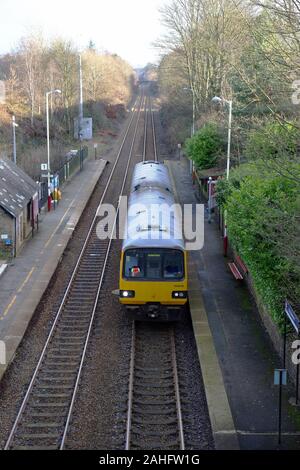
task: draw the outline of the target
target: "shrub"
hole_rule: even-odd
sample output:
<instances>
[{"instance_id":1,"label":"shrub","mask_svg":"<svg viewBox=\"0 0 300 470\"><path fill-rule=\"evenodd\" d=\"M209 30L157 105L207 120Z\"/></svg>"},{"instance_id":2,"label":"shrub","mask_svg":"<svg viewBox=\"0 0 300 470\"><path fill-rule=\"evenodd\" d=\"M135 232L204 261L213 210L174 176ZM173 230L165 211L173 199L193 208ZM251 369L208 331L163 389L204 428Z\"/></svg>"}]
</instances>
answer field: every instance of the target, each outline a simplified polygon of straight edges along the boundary
<instances>
[{"instance_id":1,"label":"shrub","mask_svg":"<svg viewBox=\"0 0 300 470\"><path fill-rule=\"evenodd\" d=\"M262 160L285 159L292 159L296 156L299 139L299 130L291 123L280 123L276 121L268 123L260 129L250 132L246 145L245 154L248 160L254 160L258 159Z\"/></svg>"},{"instance_id":2,"label":"shrub","mask_svg":"<svg viewBox=\"0 0 300 470\"><path fill-rule=\"evenodd\" d=\"M247 164L236 170L232 170L229 182L223 180L218 184L219 202L227 211L227 217L228 232L231 243L245 261L251 273L256 288L275 322L281 329L283 318L282 314L284 298L289 298L295 305L299 305L300 297L300 256L299 243L300 231L299 216L300 198L299 184L294 180L288 179L273 172L268 171L262 172L261 168ZM300 164L294 163L295 169L299 169Z\"/></svg>"},{"instance_id":3,"label":"shrub","mask_svg":"<svg viewBox=\"0 0 300 470\"><path fill-rule=\"evenodd\" d=\"M188 157L194 161L196 168L201 169L206 169L215 166L218 161L218 159L222 154L224 145L222 139L218 126L214 123L207 123L191 138L187 140L185 146L186 152Z\"/></svg>"}]
</instances>

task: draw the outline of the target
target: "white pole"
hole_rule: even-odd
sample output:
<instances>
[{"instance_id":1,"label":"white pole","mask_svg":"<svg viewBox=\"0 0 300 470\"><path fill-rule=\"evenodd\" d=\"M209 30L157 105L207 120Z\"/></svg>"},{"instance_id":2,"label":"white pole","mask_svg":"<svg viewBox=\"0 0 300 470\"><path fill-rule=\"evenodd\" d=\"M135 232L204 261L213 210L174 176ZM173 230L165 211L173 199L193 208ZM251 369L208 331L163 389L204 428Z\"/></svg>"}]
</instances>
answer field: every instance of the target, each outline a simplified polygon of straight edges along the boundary
<instances>
[{"instance_id":1,"label":"white pole","mask_svg":"<svg viewBox=\"0 0 300 470\"><path fill-rule=\"evenodd\" d=\"M208 223L211 223L211 216L212 196L212 177L209 177L208 186L208 194L209 198L208 199Z\"/></svg>"},{"instance_id":2,"label":"white pole","mask_svg":"<svg viewBox=\"0 0 300 470\"><path fill-rule=\"evenodd\" d=\"M194 90L195 89L191 88L192 96L192 126L191 137L194 137L195 133L195 99ZM190 160L190 171L191 175L193 175L195 166L194 165L194 161L192 160Z\"/></svg>"},{"instance_id":3,"label":"white pole","mask_svg":"<svg viewBox=\"0 0 300 470\"><path fill-rule=\"evenodd\" d=\"M82 68L82 62L81 55L79 55L79 108L78 135L78 136L81 142L82 138L82 130L83 112L83 87Z\"/></svg>"},{"instance_id":4,"label":"white pole","mask_svg":"<svg viewBox=\"0 0 300 470\"><path fill-rule=\"evenodd\" d=\"M229 116L228 135L228 141L227 160L227 168L226 177L228 181L229 179L230 165L230 161L231 143L231 139L232 121L232 100L228 101L229 109Z\"/></svg>"},{"instance_id":5,"label":"white pole","mask_svg":"<svg viewBox=\"0 0 300 470\"><path fill-rule=\"evenodd\" d=\"M195 99L194 92L192 89L192 105L193 109L192 124L192 137L194 136L195 132Z\"/></svg>"},{"instance_id":6,"label":"white pole","mask_svg":"<svg viewBox=\"0 0 300 470\"><path fill-rule=\"evenodd\" d=\"M13 136L13 155L14 163L17 164L16 149L16 130L15 132L16 125L15 121L15 117L13 114L12 119Z\"/></svg>"},{"instance_id":7,"label":"white pole","mask_svg":"<svg viewBox=\"0 0 300 470\"><path fill-rule=\"evenodd\" d=\"M47 157L48 177L48 197L49 197L51 193L50 188L50 145L49 126L49 96L51 93L52 92L47 92L46 95L46 108L47 128Z\"/></svg>"},{"instance_id":8,"label":"white pole","mask_svg":"<svg viewBox=\"0 0 300 470\"><path fill-rule=\"evenodd\" d=\"M228 135L228 141L227 160L227 164L226 177L227 181L229 180L230 164L231 141L232 118L232 100L228 101L227 102L229 106L229 114ZM224 214L224 255L227 256L228 243L227 232L227 209L225 209Z\"/></svg>"}]
</instances>

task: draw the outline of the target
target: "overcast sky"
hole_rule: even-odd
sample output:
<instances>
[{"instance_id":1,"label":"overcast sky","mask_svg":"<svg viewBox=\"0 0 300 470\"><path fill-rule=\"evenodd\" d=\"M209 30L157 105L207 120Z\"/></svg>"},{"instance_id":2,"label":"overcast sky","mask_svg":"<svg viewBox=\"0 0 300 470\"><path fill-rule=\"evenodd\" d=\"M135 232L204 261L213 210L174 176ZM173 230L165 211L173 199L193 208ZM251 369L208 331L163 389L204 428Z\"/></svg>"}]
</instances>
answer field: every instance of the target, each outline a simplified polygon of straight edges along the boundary
<instances>
[{"instance_id":1,"label":"overcast sky","mask_svg":"<svg viewBox=\"0 0 300 470\"><path fill-rule=\"evenodd\" d=\"M80 47L85 47L91 38L98 48L116 53L131 63L134 67L143 66L157 59L157 52L151 43L157 39L162 32L162 28L160 24L158 8L169 0L84 0L80 3L76 0L0 0L0 54L8 52L15 46L20 38L35 29L41 29L47 39L59 35L73 40Z\"/></svg>"}]
</instances>

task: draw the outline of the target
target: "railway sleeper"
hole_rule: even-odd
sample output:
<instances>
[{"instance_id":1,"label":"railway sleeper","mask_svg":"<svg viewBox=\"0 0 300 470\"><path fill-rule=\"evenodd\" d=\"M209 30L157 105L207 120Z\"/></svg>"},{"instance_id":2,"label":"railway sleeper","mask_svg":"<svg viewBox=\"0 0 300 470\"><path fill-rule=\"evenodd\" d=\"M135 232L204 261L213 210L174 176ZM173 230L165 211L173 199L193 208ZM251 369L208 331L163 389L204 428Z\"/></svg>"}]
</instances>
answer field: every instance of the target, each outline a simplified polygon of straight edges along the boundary
<instances>
[{"instance_id":1,"label":"railway sleeper","mask_svg":"<svg viewBox=\"0 0 300 470\"><path fill-rule=\"evenodd\" d=\"M67 340L65 341L60 341L59 343L57 340L53 346L54 350L56 348L60 350L60 349L65 347L67 348L71 347L75 349L81 348L82 350L84 342L83 341L77 342L68 342Z\"/></svg>"},{"instance_id":2,"label":"railway sleeper","mask_svg":"<svg viewBox=\"0 0 300 470\"><path fill-rule=\"evenodd\" d=\"M175 403L174 399L166 400L139 400L135 398L134 400L134 404L136 405L151 406L164 406L173 405L173 407Z\"/></svg>"},{"instance_id":3,"label":"railway sleeper","mask_svg":"<svg viewBox=\"0 0 300 470\"><path fill-rule=\"evenodd\" d=\"M146 389L150 387L154 389L174 389L174 384L169 382L170 383L163 384L159 384L155 381L151 382L149 382L141 384L137 384L134 386L141 388ZM154 380L156 379L151 379Z\"/></svg>"},{"instance_id":4,"label":"railway sleeper","mask_svg":"<svg viewBox=\"0 0 300 470\"><path fill-rule=\"evenodd\" d=\"M133 427L131 431L132 435L136 435L146 439L146 438L151 437L161 437L162 441L165 437L171 436L178 435L178 427L177 429L176 425L174 429L166 429L160 430L158 431L147 428L148 429L139 429L141 428L136 429Z\"/></svg>"},{"instance_id":5,"label":"railway sleeper","mask_svg":"<svg viewBox=\"0 0 300 470\"><path fill-rule=\"evenodd\" d=\"M31 418L35 418L39 419L43 418L52 419L57 418L62 420L60 421L64 421L64 415L63 417L61 413L47 413L43 412L37 413L38 412L34 412L32 413L28 413L29 417Z\"/></svg>"},{"instance_id":6,"label":"railway sleeper","mask_svg":"<svg viewBox=\"0 0 300 470\"><path fill-rule=\"evenodd\" d=\"M52 351L55 352L60 352L67 351L65 352L73 351L75 351L74 352L79 350L80 352L82 349L82 344L70 344L63 342L65 343L54 344L56 345L52 347Z\"/></svg>"},{"instance_id":7,"label":"railway sleeper","mask_svg":"<svg viewBox=\"0 0 300 470\"><path fill-rule=\"evenodd\" d=\"M61 331L60 333L56 335L55 340L65 341L72 340L72 341L75 340L82 341L84 342L86 338L86 335L79 333L81 332L76 332L77 336L72 335L72 336L67 335L69 336L63 335L62 337Z\"/></svg>"},{"instance_id":8,"label":"railway sleeper","mask_svg":"<svg viewBox=\"0 0 300 470\"><path fill-rule=\"evenodd\" d=\"M166 396L174 396L174 388L172 387L167 388L169 389L159 390L140 390L142 389L136 390L134 391L135 397L141 395L139 396L147 397L151 398L155 396L161 397Z\"/></svg>"},{"instance_id":9,"label":"railway sleeper","mask_svg":"<svg viewBox=\"0 0 300 470\"><path fill-rule=\"evenodd\" d=\"M70 324L74 323L75 322L81 324L85 324L89 322L90 320L89 316L87 314L86 318L84 317L79 317L72 315L68 315L67 317L63 316L64 317L60 320L59 325Z\"/></svg>"},{"instance_id":10,"label":"railway sleeper","mask_svg":"<svg viewBox=\"0 0 300 470\"><path fill-rule=\"evenodd\" d=\"M66 402L54 403L43 403L39 402L32 403L31 402L29 406L35 408L65 408L69 406L69 401L64 401Z\"/></svg>"},{"instance_id":11,"label":"railway sleeper","mask_svg":"<svg viewBox=\"0 0 300 470\"><path fill-rule=\"evenodd\" d=\"M137 373L137 371L135 371L135 377L139 379L145 379L147 380L152 379L150 380L157 378L157 380L168 380L172 379L173 375L173 371L163 371L159 374L155 375L151 374L147 374L147 371L143 373L140 369Z\"/></svg>"},{"instance_id":12,"label":"railway sleeper","mask_svg":"<svg viewBox=\"0 0 300 470\"><path fill-rule=\"evenodd\" d=\"M147 357L142 363L141 359L136 359L135 366L135 371L140 371L144 372L146 371L156 373L163 370L172 370L173 368L173 363L171 359L169 360L165 360L165 362L159 367L152 367L152 368L147 366Z\"/></svg>"},{"instance_id":13,"label":"railway sleeper","mask_svg":"<svg viewBox=\"0 0 300 470\"><path fill-rule=\"evenodd\" d=\"M74 389L73 384L68 384L70 385L64 384L54 385L42 384L44 385L40 384L37 387L39 388L37 389L41 391L46 390L65 390Z\"/></svg>"},{"instance_id":14,"label":"railway sleeper","mask_svg":"<svg viewBox=\"0 0 300 470\"><path fill-rule=\"evenodd\" d=\"M47 367L47 369L39 371L39 377L37 378L41 378L41 380L45 379L50 374L53 378L60 379L62 375L62 377L66 376L66 374L69 374L69 378L70 380L70 376L74 376L77 372L78 366L78 361L76 364L72 366L72 368L68 367L67 371L66 368L65 370L66 365L61 368L56 368L57 365L62 365L55 363L50 365L54 366L56 367L52 369ZM56 374L56 376L53 375ZM46 373L46 377L45 376Z\"/></svg>"},{"instance_id":15,"label":"railway sleeper","mask_svg":"<svg viewBox=\"0 0 300 470\"><path fill-rule=\"evenodd\" d=\"M38 392L37 394L34 390L33 394L35 398L46 399L50 399L65 398L69 398L70 396L70 394L66 393L44 393Z\"/></svg>"},{"instance_id":16,"label":"railway sleeper","mask_svg":"<svg viewBox=\"0 0 300 470\"><path fill-rule=\"evenodd\" d=\"M22 423L22 426L26 428L33 429L40 429L47 428L51 429L56 428L61 428L61 427L63 423L53 422L48 422L46 423Z\"/></svg>"},{"instance_id":17,"label":"railway sleeper","mask_svg":"<svg viewBox=\"0 0 300 470\"><path fill-rule=\"evenodd\" d=\"M132 418L132 425L136 424L139 425L148 426L165 425L169 425L176 424L178 423L177 416L176 417L167 418L163 420L155 419L154 421L152 420L139 419L136 417Z\"/></svg>"},{"instance_id":18,"label":"railway sleeper","mask_svg":"<svg viewBox=\"0 0 300 470\"><path fill-rule=\"evenodd\" d=\"M56 440L60 438L61 434L62 433L59 432L55 433L48 433L24 434L18 438L22 440L26 439L30 440L35 439L50 439L48 440L54 439Z\"/></svg>"},{"instance_id":19,"label":"railway sleeper","mask_svg":"<svg viewBox=\"0 0 300 470\"><path fill-rule=\"evenodd\" d=\"M141 416L145 415L149 415L158 416L158 417L162 415L170 415L171 412L174 412L174 410L167 409L155 410L152 409L146 410L133 404L133 412L137 413Z\"/></svg>"},{"instance_id":20,"label":"railway sleeper","mask_svg":"<svg viewBox=\"0 0 300 470\"><path fill-rule=\"evenodd\" d=\"M155 441L147 442L147 444L146 445L143 438L140 447L138 443L134 443L131 445L131 449L142 450L148 450L146 449L155 450L167 450L171 449L174 450L178 450L179 446L179 441L174 441L167 443L169 444L164 444L164 442L159 441Z\"/></svg>"},{"instance_id":21,"label":"railway sleeper","mask_svg":"<svg viewBox=\"0 0 300 470\"><path fill-rule=\"evenodd\" d=\"M21 445L17 445L12 447L15 450L19 450L23 451L30 450L57 450L58 448L58 446L57 445L47 446L35 445L31 446Z\"/></svg>"}]
</instances>

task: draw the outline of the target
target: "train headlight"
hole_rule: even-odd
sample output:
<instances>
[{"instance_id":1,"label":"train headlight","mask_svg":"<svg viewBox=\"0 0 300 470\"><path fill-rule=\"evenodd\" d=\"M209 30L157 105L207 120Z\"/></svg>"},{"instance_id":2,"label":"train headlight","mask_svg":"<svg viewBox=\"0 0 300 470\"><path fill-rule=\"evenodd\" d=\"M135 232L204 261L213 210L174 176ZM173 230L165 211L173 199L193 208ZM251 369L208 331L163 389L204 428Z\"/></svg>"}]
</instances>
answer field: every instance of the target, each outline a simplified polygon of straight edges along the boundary
<instances>
[{"instance_id":1,"label":"train headlight","mask_svg":"<svg viewBox=\"0 0 300 470\"><path fill-rule=\"evenodd\" d=\"M129 290L120 290L120 297L125 298L134 298L135 296L135 291Z\"/></svg>"},{"instance_id":2,"label":"train headlight","mask_svg":"<svg viewBox=\"0 0 300 470\"><path fill-rule=\"evenodd\" d=\"M179 299L186 299L187 297L187 291L173 291L172 294L172 298Z\"/></svg>"}]
</instances>

